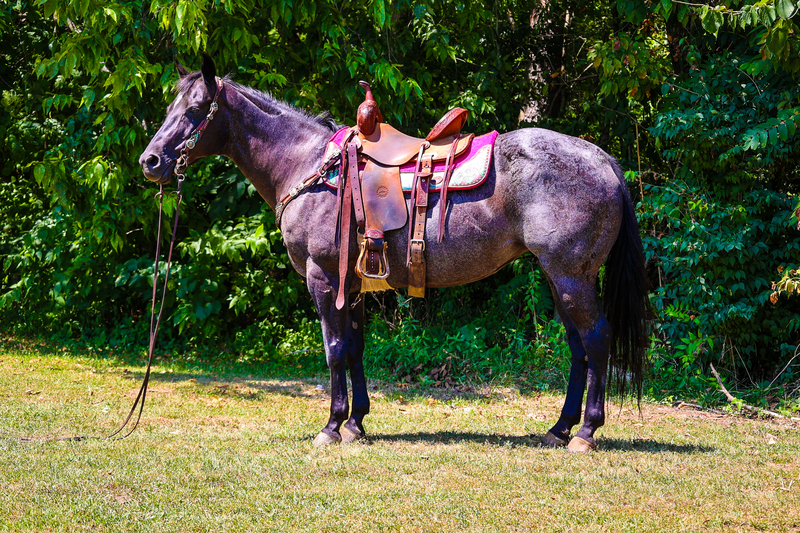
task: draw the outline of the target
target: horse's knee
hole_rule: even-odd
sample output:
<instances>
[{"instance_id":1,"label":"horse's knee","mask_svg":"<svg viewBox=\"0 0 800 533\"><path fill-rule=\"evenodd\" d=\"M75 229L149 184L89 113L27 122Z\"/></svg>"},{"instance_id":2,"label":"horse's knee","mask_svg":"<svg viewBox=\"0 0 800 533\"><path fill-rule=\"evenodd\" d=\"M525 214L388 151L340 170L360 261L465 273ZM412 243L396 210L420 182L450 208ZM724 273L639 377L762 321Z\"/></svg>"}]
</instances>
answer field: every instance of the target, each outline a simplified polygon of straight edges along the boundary
<instances>
[{"instance_id":1,"label":"horse's knee","mask_svg":"<svg viewBox=\"0 0 800 533\"><path fill-rule=\"evenodd\" d=\"M344 348L344 343L340 342L329 343L326 352L326 359L328 367L332 371L340 371L345 369L347 364L347 357Z\"/></svg>"}]
</instances>

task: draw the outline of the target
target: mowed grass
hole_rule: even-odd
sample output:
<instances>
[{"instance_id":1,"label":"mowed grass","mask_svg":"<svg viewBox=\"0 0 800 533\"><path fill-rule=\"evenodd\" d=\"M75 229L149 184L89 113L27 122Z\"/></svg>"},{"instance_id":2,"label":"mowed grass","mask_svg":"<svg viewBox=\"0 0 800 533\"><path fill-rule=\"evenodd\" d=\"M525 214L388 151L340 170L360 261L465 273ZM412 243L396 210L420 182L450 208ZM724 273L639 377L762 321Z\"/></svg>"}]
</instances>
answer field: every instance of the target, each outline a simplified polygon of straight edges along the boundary
<instances>
[{"instance_id":1,"label":"mowed grass","mask_svg":"<svg viewBox=\"0 0 800 533\"><path fill-rule=\"evenodd\" d=\"M133 436L123 441L87 440L79 442L20 441L15 436L44 437L110 433L126 414L144 372L141 366L116 366L99 359L24 353L0 348L0 531L176 531L286 531L290 532L455 531L800 531L800 437L797 425L746 419L644 404L641 418L635 407L610 404L607 425L599 431L600 452L582 456L540 447L537 440L556 419L562 395L521 394L513 389L487 386L478 390L402 389L385 383L371 383L372 411L366 422L370 437L366 442L315 449L310 441L328 418L328 380L263 379L249 375L216 375L156 368L141 426Z\"/></svg>"}]
</instances>

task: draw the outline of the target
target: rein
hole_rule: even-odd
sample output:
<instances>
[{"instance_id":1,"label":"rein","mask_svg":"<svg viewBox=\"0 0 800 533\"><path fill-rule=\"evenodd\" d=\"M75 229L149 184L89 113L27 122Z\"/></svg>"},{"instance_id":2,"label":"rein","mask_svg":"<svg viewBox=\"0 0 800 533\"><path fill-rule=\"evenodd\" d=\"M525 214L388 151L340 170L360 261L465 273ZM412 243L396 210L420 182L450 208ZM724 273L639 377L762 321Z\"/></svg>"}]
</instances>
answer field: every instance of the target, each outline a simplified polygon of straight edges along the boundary
<instances>
[{"instance_id":1,"label":"rein","mask_svg":"<svg viewBox=\"0 0 800 533\"><path fill-rule=\"evenodd\" d=\"M155 195L159 199L157 240L154 264L154 271L149 338L148 360L144 378L136 398L125 420L117 430L105 437L89 436L47 437L40 438L28 437L16 437L20 442L82 441L90 439L121 440L131 435L137 429L144 408L154 355L157 335L163 312L178 224L182 196L181 189L186 177L184 173L188 166L188 152L195 147L205 129L218 111L218 98L224 87L224 82L218 76L216 80L217 90L206 117L188 137L182 148L173 173L177 177L176 202L172 233L166 260L166 266L162 289L160 306L156 315L156 306L161 244L164 195L169 193L165 193L163 184L159 184L159 192ZM130 428L128 426L134 418L136 413L135 420ZM127 427L127 432L120 436Z\"/></svg>"},{"instance_id":2,"label":"rein","mask_svg":"<svg viewBox=\"0 0 800 533\"><path fill-rule=\"evenodd\" d=\"M138 426L144 407L149 382L157 335L163 313L165 300L178 224L182 195L181 191L183 182L186 178L184 172L188 167L188 152L194 148L208 125L213 119L219 108L218 101L220 95L224 88L224 82L218 77L215 78L217 90L206 117L188 137L182 148L173 173L178 178L176 192L176 203L172 234L166 261L166 267L161 296L161 300L157 316L155 310L156 306L159 264L161 249L161 243L164 189L161 183L158 195L159 200L157 241L154 264L154 273L151 309L150 331L148 359L145 375L137 396L125 420L117 430L106 437L106 439L121 440L132 434ZM133 418L138 406L138 413L132 427L122 436L116 437L124 431Z\"/></svg>"},{"instance_id":3,"label":"rein","mask_svg":"<svg viewBox=\"0 0 800 533\"><path fill-rule=\"evenodd\" d=\"M131 435L138 426L144 407L149 382L157 335L163 312L170 271L173 250L175 243L182 197L181 190L185 177L184 173L176 174L178 178L176 192L176 203L172 234L166 261L166 266L158 315L155 311L157 295L158 277L161 248L164 188L162 184L156 196L159 198L157 242L154 263L154 271L149 338L148 360L144 379L134 402L126 418L120 427L105 438L112 440L121 440ZM117 436L125 430L137 409L138 405L138 412L136 419L131 428L123 436Z\"/></svg>"}]
</instances>

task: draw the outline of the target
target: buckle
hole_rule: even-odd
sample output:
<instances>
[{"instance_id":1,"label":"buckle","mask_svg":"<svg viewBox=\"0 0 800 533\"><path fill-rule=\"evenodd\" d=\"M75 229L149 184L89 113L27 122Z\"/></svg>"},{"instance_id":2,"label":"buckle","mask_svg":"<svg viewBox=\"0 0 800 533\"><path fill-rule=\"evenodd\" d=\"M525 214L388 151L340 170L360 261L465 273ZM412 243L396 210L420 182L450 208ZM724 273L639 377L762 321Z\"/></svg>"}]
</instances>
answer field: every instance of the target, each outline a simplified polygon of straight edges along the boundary
<instances>
[{"instance_id":1,"label":"buckle","mask_svg":"<svg viewBox=\"0 0 800 533\"><path fill-rule=\"evenodd\" d=\"M421 251L425 251L426 246L425 243L424 239L411 239L411 246L412 246L416 243L420 244L421 246Z\"/></svg>"},{"instance_id":2,"label":"buckle","mask_svg":"<svg viewBox=\"0 0 800 533\"><path fill-rule=\"evenodd\" d=\"M218 109L218 105L215 101L211 103L209 112L207 115L207 120L211 121L212 120L214 119L214 116Z\"/></svg>"}]
</instances>

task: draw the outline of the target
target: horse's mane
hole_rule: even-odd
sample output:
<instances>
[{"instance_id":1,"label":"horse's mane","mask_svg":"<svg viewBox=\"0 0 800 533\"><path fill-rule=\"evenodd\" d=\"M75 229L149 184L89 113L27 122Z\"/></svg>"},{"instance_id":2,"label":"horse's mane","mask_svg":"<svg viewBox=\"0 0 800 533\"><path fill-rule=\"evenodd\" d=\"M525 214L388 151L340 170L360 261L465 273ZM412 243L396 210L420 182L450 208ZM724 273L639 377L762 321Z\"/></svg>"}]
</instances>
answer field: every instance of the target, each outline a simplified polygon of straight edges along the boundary
<instances>
[{"instance_id":1,"label":"horse's mane","mask_svg":"<svg viewBox=\"0 0 800 533\"><path fill-rule=\"evenodd\" d=\"M319 115L315 115L276 98L269 93L244 85L238 83L232 80L231 75L226 75L223 79L226 85L230 86L242 94L263 111L271 114L275 113L276 107L281 113L292 114L298 114L305 118L312 120L334 132L341 128L335 121L329 112L325 112ZM176 92L180 94L186 91L201 75L199 71L180 78L176 86Z\"/></svg>"}]
</instances>

